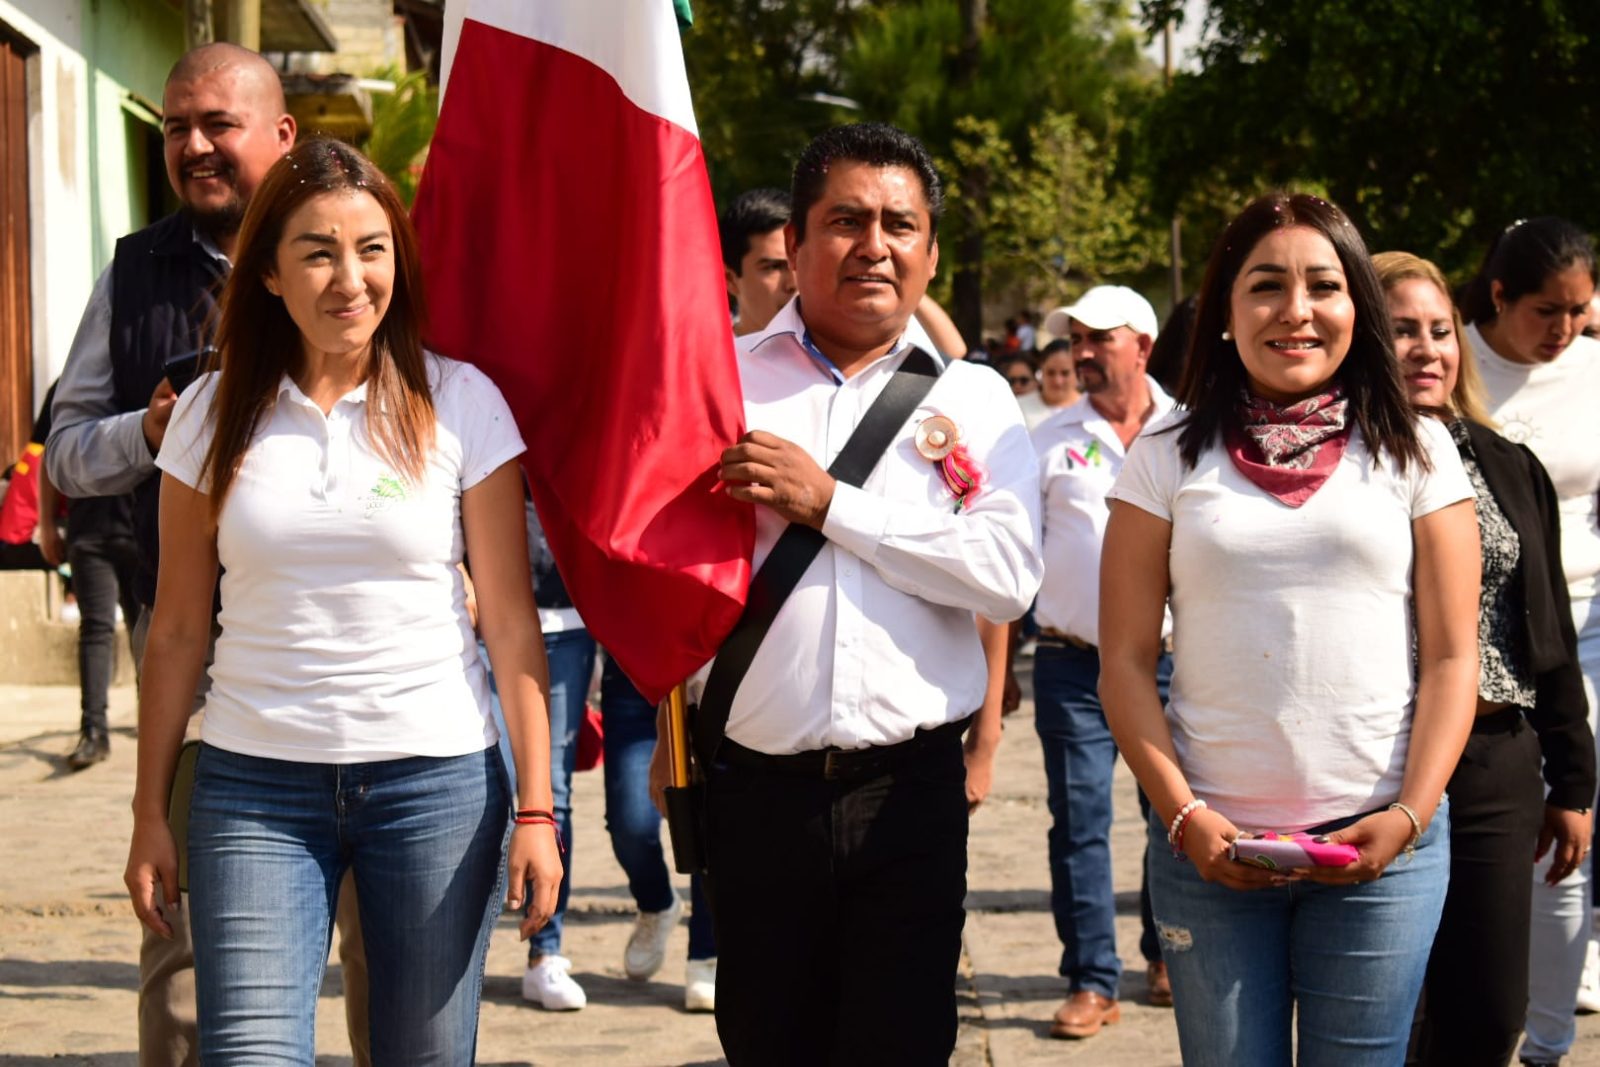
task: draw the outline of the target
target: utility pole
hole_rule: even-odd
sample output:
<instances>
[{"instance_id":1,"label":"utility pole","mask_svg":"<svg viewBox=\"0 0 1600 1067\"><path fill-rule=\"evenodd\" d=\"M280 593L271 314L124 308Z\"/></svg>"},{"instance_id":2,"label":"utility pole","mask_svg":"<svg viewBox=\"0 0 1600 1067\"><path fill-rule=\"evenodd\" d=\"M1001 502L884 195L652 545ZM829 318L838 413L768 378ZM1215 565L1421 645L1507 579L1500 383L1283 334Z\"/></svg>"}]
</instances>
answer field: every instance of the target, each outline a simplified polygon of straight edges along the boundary
<instances>
[{"instance_id":1,"label":"utility pole","mask_svg":"<svg viewBox=\"0 0 1600 1067\"><path fill-rule=\"evenodd\" d=\"M218 5L221 9L221 30L219 38L255 51L260 51L261 9L261 0L219 0Z\"/></svg>"},{"instance_id":2,"label":"utility pole","mask_svg":"<svg viewBox=\"0 0 1600 1067\"><path fill-rule=\"evenodd\" d=\"M185 30L185 49L189 50L204 44L212 43L215 39L215 31L211 0L185 0L184 26Z\"/></svg>"}]
</instances>

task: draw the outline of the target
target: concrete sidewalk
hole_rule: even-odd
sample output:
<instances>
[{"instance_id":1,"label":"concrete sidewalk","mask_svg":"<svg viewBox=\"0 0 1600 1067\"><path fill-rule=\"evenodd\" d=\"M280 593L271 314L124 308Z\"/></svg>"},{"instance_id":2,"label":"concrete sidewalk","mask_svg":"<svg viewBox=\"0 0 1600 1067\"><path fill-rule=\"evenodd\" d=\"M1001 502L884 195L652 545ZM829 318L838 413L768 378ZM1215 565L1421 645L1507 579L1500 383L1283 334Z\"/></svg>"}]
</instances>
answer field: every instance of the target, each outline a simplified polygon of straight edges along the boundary
<instances>
[{"instance_id":1,"label":"concrete sidewalk","mask_svg":"<svg viewBox=\"0 0 1600 1067\"><path fill-rule=\"evenodd\" d=\"M77 691L69 687L0 687L0 819L6 845L0 871L0 1063L24 1067L46 1064L133 1067L137 1062L134 1018L139 932L121 887L134 772L133 693L126 687L112 691L113 754L108 762L76 775L61 760L76 736ZM1087 1042L1050 1040L1049 1020L1065 993L1055 973L1059 952L1048 904L1045 789L1029 703L1007 720L994 795L974 817L961 993L962 1026L954 1063L964 1067L1073 1062L1120 1067L1161 1067L1180 1063L1171 1012L1143 1006L1144 969L1138 953L1137 887L1142 832L1131 778L1119 767L1113 852L1124 975L1122 1022ZM491 942L480 1027L480 1063L612 1067L722 1063L712 1019L681 1010L686 926L675 932L667 966L650 982L629 981L620 966L634 908L604 833L602 776L585 772L575 781L575 884L567 922L565 951L590 999L586 1010L548 1014L519 1000L524 951L510 918L503 919ZM318 1063L348 1064L337 962L331 965L318 1010ZM1580 1041L1568 1064L1600 1064L1600 1016L1579 1020Z\"/></svg>"}]
</instances>

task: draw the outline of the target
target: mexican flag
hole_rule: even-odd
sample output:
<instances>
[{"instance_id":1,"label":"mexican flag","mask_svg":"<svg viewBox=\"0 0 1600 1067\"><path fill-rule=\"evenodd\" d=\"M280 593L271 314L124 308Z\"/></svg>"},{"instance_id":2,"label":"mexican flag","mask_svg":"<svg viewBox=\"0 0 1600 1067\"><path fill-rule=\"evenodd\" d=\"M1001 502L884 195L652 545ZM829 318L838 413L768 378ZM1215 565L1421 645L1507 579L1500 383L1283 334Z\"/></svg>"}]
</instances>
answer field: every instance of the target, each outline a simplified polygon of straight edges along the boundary
<instances>
[{"instance_id":1,"label":"mexican flag","mask_svg":"<svg viewBox=\"0 0 1600 1067\"><path fill-rule=\"evenodd\" d=\"M743 433L742 406L724 290L715 212L692 109L673 0L451 0L446 9L443 105L414 208L431 313L430 348L484 369L506 394L529 449L523 462L556 563L586 625L645 696L656 700L711 658L743 609L754 536L754 514L719 491L715 474L721 452Z\"/></svg>"}]
</instances>

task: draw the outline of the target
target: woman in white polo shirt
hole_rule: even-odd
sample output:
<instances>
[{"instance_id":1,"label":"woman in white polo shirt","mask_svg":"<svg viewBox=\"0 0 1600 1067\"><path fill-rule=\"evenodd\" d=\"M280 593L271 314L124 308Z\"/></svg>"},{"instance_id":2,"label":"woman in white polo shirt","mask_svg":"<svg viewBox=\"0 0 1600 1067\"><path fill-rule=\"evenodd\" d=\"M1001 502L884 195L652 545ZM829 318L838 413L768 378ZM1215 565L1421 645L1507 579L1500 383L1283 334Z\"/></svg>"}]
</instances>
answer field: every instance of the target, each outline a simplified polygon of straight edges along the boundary
<instances>
[{"instance_id":1,"label":"woman in white polo shirt","mask_svg":"<svg viewBox=\"0 0 1600 1067\"><path fill-rule=\"evenodd\" d=\"M1491 415L1506 438L1531 450L1548 472L1558 497L1562 559L1574 620L1592 728L1596 722L1596 688L1600 683L1600 528L1596 502L1600 487L1600 421L1594 414L1596 396L1600 396L1600 342L1582 335L1596 283L1596 256L1588 235L1575 224L1555 216L1514 222L1495 240L1478 274L1462 293L1461 312L1470 324L1463 333L1480 369ZM1593 880L1587 864L1550 880L1551 866L1542 863L1534 874L1530 996L1522 1060L1534 1063L1555 1063L1575 1041L1574 1011L1581 977L1600 982L1600 973L1585 973L1585 949L1593 956L1589 934Z\"/></svg>"},{"instance_id":2,"label":"woman in white polo shirt","mask_svg":"<svg viewBox=\"0 0 1600 1067\"><path fill-rule=\"evenodd\" d=\"M1257 199L1226 228L1210 259L1180 392L1184 407L1135 441L1116 484L1102 558L1100 692L1119 748L1153 803L1147 873L1186 1065L1249 1067L1290 1063L1296 1019L1301 1062L1376 1066L1400 1063L1446 887L1449 852L1444 790L1473 720L1477 675L1478 542L1470 486L1448 433L1435 421L1414 419L1392 353L1384 298L1362 240L1340 209L1318 197L1276 194ZM1303 831L1356 847L1356 860L1337 866L1266 870L1232 860L1229 848L1242 832ZM1171 599L1174 668L1169 705L1163 709L1154 684L1164 605Z\"/></svg>"},{"instance_id":3,"label":"woman in white polo shirt","mask_svg":"<svg viewBox=\"0 0 1600 1067\"><path fill-rule=\"evenodd\" d=\"M561 870L551 805L546 670L528 570L518 455L524 448L502 395L477 369L423 352L417 246L403 206L385 178L353 148L310 139L276 163L249 203L216 339L221 371L199 379L177 403L162 448L161 569L142 682L135 824L126 879L139 917L157 933L170 933L159 903L177 901L177 852L166 821L167 795L207 637L220 563L222 609L190 814L187 858L201 1056L207 1063L313 1060L313 1022L337 889L347 867L354 873L370 972L371 1051L375 1063L471 1063L483 961L495 916L511 798L458 565L468 556L475 580L480 631L495 669L518 772L517 824L510 837L508 905L533 890L525 937L551 914Z\"/></svg>"}]
</instances>

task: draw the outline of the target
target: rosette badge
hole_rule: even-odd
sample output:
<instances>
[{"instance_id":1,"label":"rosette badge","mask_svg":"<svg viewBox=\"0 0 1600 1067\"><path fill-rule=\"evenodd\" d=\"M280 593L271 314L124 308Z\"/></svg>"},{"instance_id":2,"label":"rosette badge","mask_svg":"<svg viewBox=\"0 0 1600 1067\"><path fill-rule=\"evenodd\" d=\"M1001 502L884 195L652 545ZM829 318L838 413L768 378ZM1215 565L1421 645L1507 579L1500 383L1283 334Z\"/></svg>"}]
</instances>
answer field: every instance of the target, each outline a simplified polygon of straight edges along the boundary
<instances>
[{"instance_id":1,"label":"rosette badge","mask_svg":"<svg viewBox=\"0 0 1600 1067\"><path fill-rule=\"evenodd\" d=\"M946 487L955 499L956 510L960 511L980 489L983 482L983 471L961 443L959 430L947 416L933 415L919 423L914 436L915 447L920 455L934 464Z\"/></svg>"},{"instance_id":2,"label":"rosette badge","mask_svg":"<svg viewBox=\"0 0 1600 1067\"><path fill-rule=\"evenodd\" d=\"M941 415L935 415L924 420L919 424L915 433L915 445L919 454L930 461L935 462L941 461L955 449L959 442L959 434L955 425L949 418Z\"/></svg>"}]
</instances>

